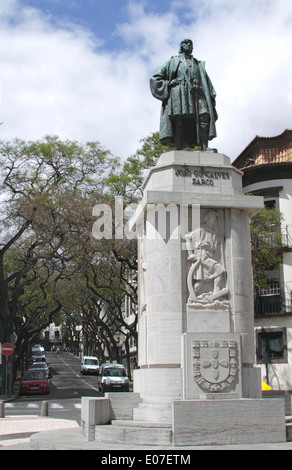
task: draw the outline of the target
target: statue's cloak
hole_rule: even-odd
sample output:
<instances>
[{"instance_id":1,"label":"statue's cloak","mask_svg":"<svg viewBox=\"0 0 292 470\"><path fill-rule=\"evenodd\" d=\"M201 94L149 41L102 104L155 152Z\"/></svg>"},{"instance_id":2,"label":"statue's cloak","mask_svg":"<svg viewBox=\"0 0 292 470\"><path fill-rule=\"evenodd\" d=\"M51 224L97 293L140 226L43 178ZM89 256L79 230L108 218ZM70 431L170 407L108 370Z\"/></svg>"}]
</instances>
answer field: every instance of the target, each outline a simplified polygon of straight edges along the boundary
<instances>
[{"instance_id":1,"label":"statue's cloak","mask_svg":"<svg viewBox=\"0 0 292 470\"><path fill-rule=\"evenodd\" d=\"M178 56L174 56L161 67L150 79L150 88L153 96L162 102L160 122L160 139L162 143L167 143L173 140L172 115L170 101L171 88L169 83L177 77L178 69L183 60L183 56L182 54ZM210 117L209 136L209 140L211 140L217 136L215 123L218 118L215 106L216 93L209 77L205 69L205 62L199 61L192 57L194 64L198 68L200 79L205 101L205 107ZM182 115L189 115L189 109L185 109L185 104L181 102Z\"/></svg>"}]
</instances>

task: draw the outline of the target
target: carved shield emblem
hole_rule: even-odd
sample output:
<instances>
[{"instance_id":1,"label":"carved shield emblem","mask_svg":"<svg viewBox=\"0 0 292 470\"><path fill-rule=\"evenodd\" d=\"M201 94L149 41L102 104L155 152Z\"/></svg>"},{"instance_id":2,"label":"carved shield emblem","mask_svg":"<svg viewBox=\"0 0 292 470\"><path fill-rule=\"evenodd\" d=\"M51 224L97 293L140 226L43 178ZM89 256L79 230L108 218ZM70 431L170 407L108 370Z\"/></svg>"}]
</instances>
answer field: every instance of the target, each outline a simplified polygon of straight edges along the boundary
<instances>
[{"instance_id":1,"label":"carved shield emblem","mask_svg":"<svg viewBox=\"0 0 292 470\"><path fill-rule=\"evenodd\" d=\"M201 340L203 341L193 340L193 373L195 381L201 389L208 393L217 392L229 391L236 385L238 378L238 346L236 341L226 340L219 341Z\"/></svg>"}]
</instances>

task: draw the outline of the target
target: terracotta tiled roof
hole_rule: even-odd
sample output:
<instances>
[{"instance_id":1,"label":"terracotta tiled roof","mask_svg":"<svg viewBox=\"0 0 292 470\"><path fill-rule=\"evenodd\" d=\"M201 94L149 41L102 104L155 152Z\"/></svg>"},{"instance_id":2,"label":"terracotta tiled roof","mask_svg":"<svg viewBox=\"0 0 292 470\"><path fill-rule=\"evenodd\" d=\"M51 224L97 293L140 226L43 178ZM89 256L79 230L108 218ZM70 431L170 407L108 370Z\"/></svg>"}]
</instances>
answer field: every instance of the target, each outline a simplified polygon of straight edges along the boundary
<instances>
[{"instance_id":1,"label":"terracotta tiled roof","mask_svg":"<svg viewBox=\"0 0 292 470\"><path fill-rule=\"evenodd\" d=\"M261 150L268 149L275 149L280 148L287 144L292 143L292 129L287 129L281 134L276 136L270 137L264 137L256 136L241 153L235 160L233 163L234 166L245 171L247 168L256 166L254 160L257 155ZM256 164L257 168L262 165L277 164L278 165L283 162L275 160L274 162L260 163Z\"/></svg>"}]
</instances>

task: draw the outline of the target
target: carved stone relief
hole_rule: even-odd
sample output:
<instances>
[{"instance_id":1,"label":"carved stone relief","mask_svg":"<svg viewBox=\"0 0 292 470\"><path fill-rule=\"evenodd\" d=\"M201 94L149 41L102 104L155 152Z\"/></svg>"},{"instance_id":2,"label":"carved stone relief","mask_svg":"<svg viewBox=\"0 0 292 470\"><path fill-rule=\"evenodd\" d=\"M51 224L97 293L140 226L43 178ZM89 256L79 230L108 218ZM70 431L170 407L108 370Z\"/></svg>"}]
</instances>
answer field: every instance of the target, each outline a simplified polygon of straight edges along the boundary
<instances>
[{"instance_id":1,"label":"carved stone relief","mask_svg":"<svg viewBox=\"0 0 292 470\"><path fill-rule=\"evenodd\" d=\"M189 294L188 304L195 308L202 308L225 309L229 307L228 297L227 278L225 263L225 241L219 221L219 211L208 210L203 214L201 227L186 235L186 245L188 252L188 259L191 263L187 277L187 282Z\"/></svg>"},{"instance_id":2,"label":"carved stone relief","mask_svg":"<svg viewBox=\"0 0 292 470\"><path fill-rule=\"evenodd\" d=\"M239 364L239 358L238 345L236 341L226 340L215 341L211 340L193 340L193 373L194 379L197 384L203 391L208 393L217 392L227 392L234 388L238 380Z\"/></svg>"}]
</instances>

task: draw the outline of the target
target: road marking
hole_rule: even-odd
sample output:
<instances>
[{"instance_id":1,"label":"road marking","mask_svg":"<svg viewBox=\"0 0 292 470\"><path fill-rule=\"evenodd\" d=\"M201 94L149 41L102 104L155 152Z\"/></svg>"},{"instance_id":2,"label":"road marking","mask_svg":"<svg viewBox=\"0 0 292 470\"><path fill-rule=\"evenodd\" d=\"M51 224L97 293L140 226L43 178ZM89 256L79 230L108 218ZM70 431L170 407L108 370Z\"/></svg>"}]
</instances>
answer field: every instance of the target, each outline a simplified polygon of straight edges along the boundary
<instances>
[{"instance_id":1,"label":"road marking","mask_svg":"<svg viewBox=\"0 0 292 470\"><path fill-rule=\"evenodd\" d=\"M57 403L53 403L50 407L50 408L55 409L62 409L65 408L61 405Z\"/></svg>"},{"instance_id":2,"label":"road marking","mask_svg":"<svg viewBox=\"0 0 292 470\"><path fill-rule=\"evenodd\" d=\"M84 383L90 388L98 392L100 391L98 389L87 382L85 381L87 380L83 380Z\"/></svg>"},{"instance_id":3,"label":"road marking","mask_svg":"<svg viewBox=\"0 0 292 470\"><path fill-rule=\"evenodd\" d=\"M66 365L67 365L68 367L76 377L80 378L80 375L76 373L73 368L69 366L69 364L66 363L64 359L60 357L61 361ZM93 386L87 382L85 381L87 380L82 380L83 384L84 383L90 388L98 392L99 392L98 388L97 388Z\"/></svg>"},{"instance_id":4,"label":"road marking","mask_svg":"<svg viewBox=\"0 0 292 470\"><path fill-rule=\"evenodd\" d=\"M53 403L49 402L49 405L50 409L64 409L64 407L62 404L54 402ZM29 403L24 407L27 409L37 409L41 406L39 404L33 403ZM5 406L6 409L11 408L9 409L15 408L15 403L6 403ZM73 404L76 409L81 409L81 403L75 403ZM20 408L22 407L17 407Z\"/></svg>"}]
</instances>

